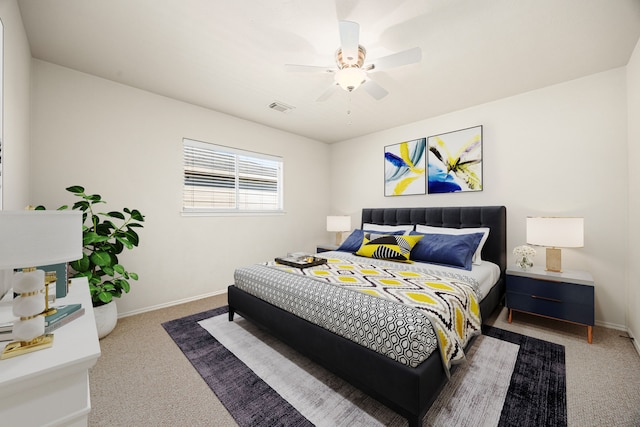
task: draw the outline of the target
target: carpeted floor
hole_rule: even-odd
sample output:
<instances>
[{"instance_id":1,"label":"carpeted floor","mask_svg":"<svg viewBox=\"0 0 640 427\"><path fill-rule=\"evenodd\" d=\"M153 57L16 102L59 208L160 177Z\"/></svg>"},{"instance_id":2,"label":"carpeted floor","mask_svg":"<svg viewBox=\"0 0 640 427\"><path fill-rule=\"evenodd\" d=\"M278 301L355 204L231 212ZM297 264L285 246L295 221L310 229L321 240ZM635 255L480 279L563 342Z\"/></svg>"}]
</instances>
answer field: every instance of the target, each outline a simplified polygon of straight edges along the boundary
<instances>
[{"instance_id":1,"label":"carpeted floor","mask_svg":"<svg viewBox=\"0 0 640 427\"><path fill-rule=\"evenodd\" d=\"M228 323L226 307L168 322L163 325L194 366L241 426L304 425L329 426L405 426L407 420L296 352L240 317ZM487 326L467 354L467 362L457 368L425 418L424 426L541 426L566 426L564 350L562 346Z\"/></svg>"},{"instance_id":2,"label":"carpeted floor","mask_svg":"<svg viewBox=\"0 0 640 427\"><path fill-rule=\"evenodd\" d=\"M135 426L234 426L238 425L161 325L165 322L226 305L226 294L119 319L116 330L101 341L102 355L90 372L91 399L92 409L89 418L89 425L102 427ZM609 426L636 427L640 425L640 357L630 341L622 332L597 326L594 330L594 339L591 345L586 342L586 328L566 323L523 314L514 315L513 324L506 323L506 309L495 313L484 323L506 330L560 344L565 347L568 426Z\"/></svg>"}]
</instances>

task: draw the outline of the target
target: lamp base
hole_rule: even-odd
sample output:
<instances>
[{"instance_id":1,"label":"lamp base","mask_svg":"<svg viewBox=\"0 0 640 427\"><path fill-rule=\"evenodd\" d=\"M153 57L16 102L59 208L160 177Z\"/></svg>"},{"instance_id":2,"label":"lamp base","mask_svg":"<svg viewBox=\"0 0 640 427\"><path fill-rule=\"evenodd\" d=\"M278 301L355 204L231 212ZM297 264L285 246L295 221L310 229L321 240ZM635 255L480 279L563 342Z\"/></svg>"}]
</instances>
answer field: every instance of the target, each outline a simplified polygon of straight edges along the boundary
<instances>
[{"instance_id":1,"label":"lamp base","mask_svg":"<svg viewBox=\"0 0 640 427\"><path fill-rule=\"evenodd\" d=\"M53 334L45 334L28 341L16 341L8 343L0 356L2 360L40 350L52 347L54 336Z\"/></svg>"},{"instance_id":2,"label":"lamp base","mask_svg":"<svg viewBox=\"0 0 640 427\"><path fill-rule=\"evenodd\" d=\"M562 272L561 265L561 249L557 248L549 247L546 250L546 270L553 272Z\"/></svg>"},{"instance_id":3,"label":"lamp base","mask_svg":"<svg viewBox=\"0 0 640 427\"><path fill-rule=\"evenodd\" d=\"M48 316L52 315L56 313L57 313L57 309L53 307L46 309L39 315Z\"/></svg>"}]
</instances>

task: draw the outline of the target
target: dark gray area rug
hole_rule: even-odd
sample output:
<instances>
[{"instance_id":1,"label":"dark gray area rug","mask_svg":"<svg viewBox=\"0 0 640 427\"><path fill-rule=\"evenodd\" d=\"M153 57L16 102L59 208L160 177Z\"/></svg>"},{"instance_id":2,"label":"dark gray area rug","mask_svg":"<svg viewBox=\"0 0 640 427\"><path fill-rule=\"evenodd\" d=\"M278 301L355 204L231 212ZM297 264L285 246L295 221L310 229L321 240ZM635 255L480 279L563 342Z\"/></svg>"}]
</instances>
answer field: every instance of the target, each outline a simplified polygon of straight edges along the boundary
<instances>
[{"instance_id":1,"label":"dark gray area rug","mask_svg":"<svg viewBox=\"0 0 640 427\"><path fill-rule=\"evenodd\" d=\"M502 396L496 393L494 405L499 405L495 420L488 415L490 411L485 409L487 416L474 414L474 421L470 421L469 415L455 409L457 403L467 410L478 398L470 397L467 402L446 388L425 418L425 426L440 425L566 426L566 396L564 347L559 345L484 325L483 330L484 336L510 343L516 348L517 354L509 367L512 371ZM169 334L240 426L303 426L326 423L309 416L311 422L295 406L282 396L287 396L268 376L262 375L266 381L203 327L198 323L227 313L227 307L212 310L164 323L163 327ZM326 373L317 372L314 364L272 338L264 338L266 343L293 360L316 381L324 382L336 394L338 400L352 400L357 408L367 416L371 413L376 425L406 425L406 421L389 409L369 397L363 398L357 393L347 391L351 385L340 385L341 380ZM486 395L492 396L495 391L490 384L486 384ZM249 334L259 335L263 332L254 328L248 328ZM473 359L473 352L478 345L479 339L471 349L469 359ZM474 386L482 391L483 382ZM293 395L302 393L296 388ZM370 425L369 420L360 423ZM454 371L452 383L457 375ZM306 409L299 409L307 414ZM329 424L336 421L325 421Z\"/></svg>"}]
</instances>

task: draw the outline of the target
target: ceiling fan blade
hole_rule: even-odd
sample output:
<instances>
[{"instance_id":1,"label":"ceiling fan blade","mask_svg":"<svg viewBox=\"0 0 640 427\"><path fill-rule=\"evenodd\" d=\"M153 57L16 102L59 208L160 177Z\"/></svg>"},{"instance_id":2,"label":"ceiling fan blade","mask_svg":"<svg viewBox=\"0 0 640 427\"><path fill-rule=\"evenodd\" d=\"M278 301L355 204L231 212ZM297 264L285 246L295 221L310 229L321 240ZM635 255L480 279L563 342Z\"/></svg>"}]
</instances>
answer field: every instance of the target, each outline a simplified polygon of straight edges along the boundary
<instances>
[{"instance_id":1,"label":"ceiling fan blade","mask_svg":"<svg viewBox=\"0 0 640 427\"><path fill-rule=\"evenodd\" d=\"M316 100L316 102L321 102L325 101L330 97L337 91L339 87L338 84L333 84L322 94Z\"/></svg>"},{"instance_id":2,"label":"ceiling fan blade","mask_svg":"<svg viewBox=\"0 0 640 427\"><path fill-rule=\"evenodd\" d=\"M339 21L339 28L343 61L348 64L356 64L358 60L359 34L359 24L351 21Z\"/></svg>"},{"instance_id":3,"label":"ceiling fan blade","mask_svg":"<svg viewBox=\"0 0 640 427\"><path fill-rule=\"evenodd\" d=\"M383 57L374 60L372 64L364 68L370 71L378 71L410 64L420 62L422 58L421 47L416 47L411 49L403 51Z\"/></svg>"},{"instance_id":4,"label":"ceiling fan blade","mask_svg":"<svg viewBox=\"0 0 640 427\"><path fill-rule=\"evenodd\" d=\"M312 72L335 73L335 67L314 66L308 65L284 64L285 71L290 72L308 72L306 73Z\"/></svg>"},{"instance_id":5,"label":"ceiling fan blade","mask_svg":"<svg viewBox=\"0 0 640 427\"><path fill-rule=\"evenodd\" d=\"M388 91L371 79L367 79L367 80L361 87L370 95L377 100L381 99L388 95Z\"/></svg>"}]
</instances>

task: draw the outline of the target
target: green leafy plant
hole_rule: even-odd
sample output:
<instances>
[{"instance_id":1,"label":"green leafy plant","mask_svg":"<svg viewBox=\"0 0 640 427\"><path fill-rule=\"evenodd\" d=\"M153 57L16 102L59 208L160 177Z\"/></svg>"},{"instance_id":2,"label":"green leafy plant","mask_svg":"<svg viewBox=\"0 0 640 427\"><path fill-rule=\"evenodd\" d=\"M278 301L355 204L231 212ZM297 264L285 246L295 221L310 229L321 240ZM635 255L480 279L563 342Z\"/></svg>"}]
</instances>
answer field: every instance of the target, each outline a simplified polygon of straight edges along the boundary
<instances>
[{"instance_id":1,"label":"green leafy plant","mask_svg":"<svg viewBox=\"0 0 640 427\"><path fill-rule=\"evenodd\" d=\"M69 263L72 270L72 277L87 277L89 284L93 306L99 306L111 302L114 297L119 297L130 291L130 280L138 280L138 275L128 270L119 263L118 256L125 248L130 250L139 245L139 236L134 229L143 227L144 217L138 210L125 208L121 211L96 212L97 205L106 203L99 194L88 195L82 186L72 186L65 189L81 199L75 203L71 209L83 211L83 258ZM59 208L59 210L69 209L66 205ZM42 205L35 209L45 209Z\"/></svg>"}]
</instances>

